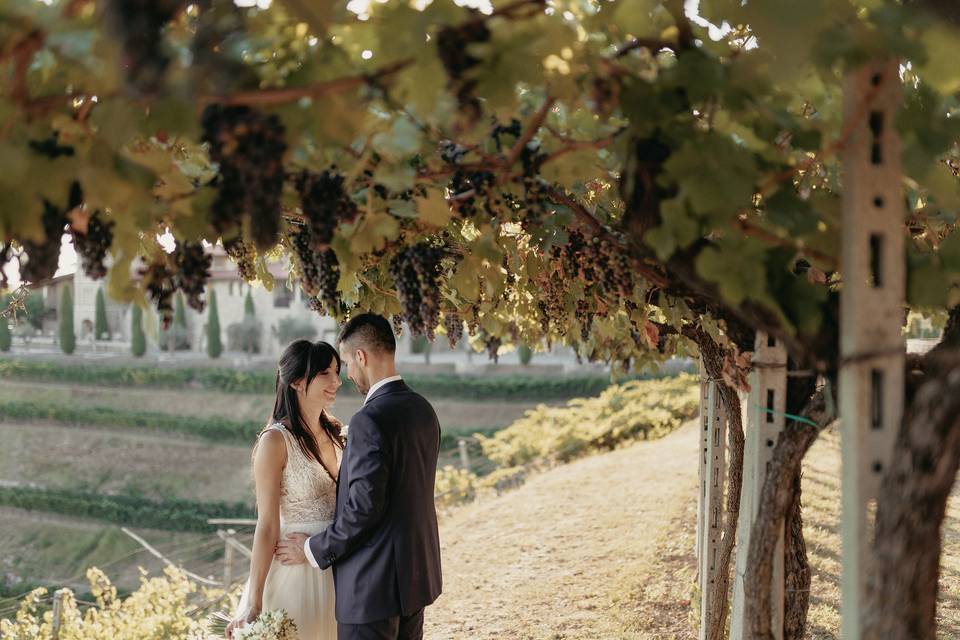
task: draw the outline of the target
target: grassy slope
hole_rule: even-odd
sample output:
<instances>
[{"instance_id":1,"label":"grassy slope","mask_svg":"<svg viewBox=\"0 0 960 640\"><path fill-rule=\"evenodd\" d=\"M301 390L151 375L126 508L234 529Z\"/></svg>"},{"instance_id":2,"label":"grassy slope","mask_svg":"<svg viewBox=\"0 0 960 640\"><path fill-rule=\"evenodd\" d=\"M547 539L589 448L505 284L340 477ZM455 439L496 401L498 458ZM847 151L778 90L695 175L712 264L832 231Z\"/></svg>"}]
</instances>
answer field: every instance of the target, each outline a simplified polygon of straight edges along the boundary
<instances>
[{"instance_id":1,"label":"grassy slope","mask_svg":"<svg viewBox=\"0 0 960 640\"><path fill-rule=\"evenodd\" d=\"M5 380L0 385L0 401L27 401L89 407L108 406L116 409L161 412L183 416L186 420L191 416L219 416L239 420L264 420L273 407L273 396L239 394L194 390L120 388L39 383ZM539 403L496 400L475 401L446 399L431 399L444 429L458 432L477 427L503 427L522 416L525 411ZM361 407L361 400L353 395L340 397L332 411L345 422Z\"/></svg>"},{"instance_id":2,"label":"grassy slope","mask_svg":"<svg viewBox=\"0 0 960 640\"><path fill-rule=\"evenodd\" d=\"M170 437L135 431L127 432L46 425L25 425L5 424L0 427L4 445L0 450L0 479L97 492L142 495L153 498L179 498L216 501L248 501L253 497L249 447L222 446L182 437Z\"/></svg>"}]
</instances>

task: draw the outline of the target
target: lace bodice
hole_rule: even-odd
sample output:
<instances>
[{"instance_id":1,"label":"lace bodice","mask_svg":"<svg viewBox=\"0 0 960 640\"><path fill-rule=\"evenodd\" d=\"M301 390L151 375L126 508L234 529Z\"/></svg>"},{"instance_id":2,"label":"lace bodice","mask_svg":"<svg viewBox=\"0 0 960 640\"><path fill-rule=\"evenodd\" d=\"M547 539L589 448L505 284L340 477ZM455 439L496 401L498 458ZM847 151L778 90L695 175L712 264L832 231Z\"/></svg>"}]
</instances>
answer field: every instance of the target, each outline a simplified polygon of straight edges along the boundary
<instances>
[{"instance_id":1,"label":"lace bodice","mask_svg":"<svg viewBox=\"0 0 960 640\"><path fill-rule=\"evenodd\" d=\"M333 520L335 514L337 487L335 481L319 462L304 454L293 435L281 423L275 423L269 429L280 431L286 443L287 459L281 482L280 513L281 523L302 523ZM338 466L341 460L342 450L337 448Z\"/></svg>"}]
</instances>

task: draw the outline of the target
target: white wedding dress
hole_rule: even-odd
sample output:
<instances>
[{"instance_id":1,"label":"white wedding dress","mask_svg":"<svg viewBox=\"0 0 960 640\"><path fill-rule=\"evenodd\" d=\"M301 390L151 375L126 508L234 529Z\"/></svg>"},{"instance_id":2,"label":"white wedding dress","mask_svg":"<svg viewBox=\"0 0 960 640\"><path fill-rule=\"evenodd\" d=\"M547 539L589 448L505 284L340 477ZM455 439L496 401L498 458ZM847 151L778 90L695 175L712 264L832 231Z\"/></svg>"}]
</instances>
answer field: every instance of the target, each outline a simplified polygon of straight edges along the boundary
<instances>
[{"instance_id":1,"label":"white wedding dress","mask_svg":"<svg viewBox=\"0 0 960 640\"><path fill-rule=\"evenodd\" d=\"M331 569L319 570L308 563L292 566L284 566L275 557L268 572L263 593L263 612L284 609L296 623L300 640L337 640L334 582ZM287 461L281 481L280 514L280 540L290 533L298 532L314 535L326 529L334 520L337 488L335 481L319 462L304 454L293 435L281 424L277 423L268 428L282 432L287 447ZM249 601L249 580L241 598L239 610L244 611ZM338 447L337 456L339 464L342 453Z\"/></svg>"}]
</instances>

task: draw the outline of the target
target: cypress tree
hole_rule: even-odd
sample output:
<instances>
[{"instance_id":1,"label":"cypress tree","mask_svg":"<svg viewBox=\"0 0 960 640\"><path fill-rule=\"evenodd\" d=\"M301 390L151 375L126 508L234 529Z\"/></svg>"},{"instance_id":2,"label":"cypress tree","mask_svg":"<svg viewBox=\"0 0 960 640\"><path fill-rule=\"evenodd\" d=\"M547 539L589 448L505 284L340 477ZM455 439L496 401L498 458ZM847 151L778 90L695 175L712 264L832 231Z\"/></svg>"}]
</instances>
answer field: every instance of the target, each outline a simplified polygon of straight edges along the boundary
<instances>
[{"instance_id":1,"label":"cypress tree","mask_svg":"<svg viewBox=\"0 0 960 640\"><path fill-rule=\"evenodd\" d=\"M0 316L0 352L6 352L10 351L12 344L12 336L9 327L9 322L10 318ZM9 303L9 296L0 297L0 309L5 309Z\"/></svg>"},{"instance_id":2,"label":"cypress tree","mask_svg":"<svg viewBox=\"0 0 960 640\"><path fill-rule=\"evenodd\" d=\"M105 298L103 288L97 290L95 312L95 339L99 340L104 339L110 340L111 336L109 329L106 312Z\"/></svg>"},{"instance_id":3,"label":"cypress tree","mask_svg":"<svg viewBox=\"0 0 960 640\"><path fill-rule=\"evenodd\" d=\"M207 331L207 352L210 357L214 359L219 357L223 350L220 333L221 333L216 295L214 290L210 289L209 293Z\"/></svg>"},{"instance_id":4,"label":"cypress tree","mask_svg":"<svg viewBox=\"0 0 960 640\"><path fill-rule=\"evenodd\" d=\"M250 289L249 287L245 298L245 302L244 313L245 317L251 317L255 316L255 310Z\"/></svg>"},{"instance_id":5,"label":"cypress tree","mask_svg":"<svg viewBox=\"0 0 960 640\"><path fill-rule=\"evenodd\" d=\"M74 353L76 345L76 338L74 332L74 307L71 289L69 285L64 287L61 298L59 312L59 337L60 347L63 353L70 355Z\"/></svg>"},{"instance_id":6,"label":"cypress tree","mask_svg":"<svg viewBox=\"0 0 960 640\"><path fill-rule=\"evenodd\" d=\"M139 305L133 304L131 314L131 351L133 356L138 357L142 357L146 351L146 339L142 324L142 317L143 311Z\"/></svg>"},{"instance_id":7,"label":"cypress tree","mask_svg":"<svg viewBox=\"0 0 960 640\"><path fill-rule=\"evenodd\" d=\"M185 330L187 326L186 322L184 302L182 294L178 292L175 301L175 307L174 324L183 328Z\"/></svg>"}]
</instances>

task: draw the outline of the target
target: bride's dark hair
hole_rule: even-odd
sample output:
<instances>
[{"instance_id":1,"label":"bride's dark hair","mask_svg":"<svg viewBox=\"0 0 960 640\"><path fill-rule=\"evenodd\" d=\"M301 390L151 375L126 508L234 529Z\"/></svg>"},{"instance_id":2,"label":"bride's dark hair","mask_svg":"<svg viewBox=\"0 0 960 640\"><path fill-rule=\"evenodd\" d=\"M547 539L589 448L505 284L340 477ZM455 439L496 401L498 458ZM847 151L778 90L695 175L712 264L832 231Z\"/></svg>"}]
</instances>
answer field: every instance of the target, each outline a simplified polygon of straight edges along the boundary
<instances>
[{"instance_id":1,"label":"bride's dark hair","mask_svg":"<svg viewBox=\"0 0 960 640\"><path fill-rule=\"evenodd\" d=\"M269 425L278 422L284 424L296 439L304 454L321 462L319 448L311 430L305 425L301 416L296 390L291 386L294 382L303 379L307 388L317 375L324 372L335 362L338 376L341 368L341 359L335 348L328 343L320 341L316 342L303 339L295 341L288 345L280 357L276 379L276 398ZM340 432L343 425L324 410L320 417L320 424L336 445L342 448L345 444Z\"/></svg>"}]
</instances>

